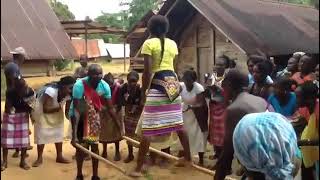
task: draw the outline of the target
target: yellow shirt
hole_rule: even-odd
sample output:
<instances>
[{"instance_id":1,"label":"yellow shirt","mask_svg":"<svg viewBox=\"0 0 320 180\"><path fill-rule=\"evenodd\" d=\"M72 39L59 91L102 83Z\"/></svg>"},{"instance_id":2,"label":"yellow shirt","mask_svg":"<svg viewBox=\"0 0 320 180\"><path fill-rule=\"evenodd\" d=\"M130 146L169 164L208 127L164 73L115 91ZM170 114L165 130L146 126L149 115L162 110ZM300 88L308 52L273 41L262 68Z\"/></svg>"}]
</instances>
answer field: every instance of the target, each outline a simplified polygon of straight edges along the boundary
<instances>
[{"instance_id":1,"label":"yellow shirt","mask_svg":"<svg viewBox=\"0 0 320 180\"><path fill-rule=\"evenodd\" d=\"M164 48L164 52L162 62L161 59L161 42L159 38L152 38L145 41L142 47L141 54L145 55L149 55L151 56L153 60L152 65L152 73L153 73L164 70L170 70L174 71L174 60L176 55L178 55L178 49L176 44L173 40L166 38L165 39Z\"/></svg>"}]
</instances>

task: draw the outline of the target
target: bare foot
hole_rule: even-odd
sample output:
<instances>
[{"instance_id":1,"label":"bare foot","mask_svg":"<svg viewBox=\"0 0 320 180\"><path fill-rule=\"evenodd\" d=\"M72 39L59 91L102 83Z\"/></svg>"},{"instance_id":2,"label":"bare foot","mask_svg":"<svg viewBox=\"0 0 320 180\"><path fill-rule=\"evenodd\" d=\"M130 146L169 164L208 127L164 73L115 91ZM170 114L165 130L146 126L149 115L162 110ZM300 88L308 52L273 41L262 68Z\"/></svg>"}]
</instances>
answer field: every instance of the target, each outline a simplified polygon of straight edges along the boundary
<instances>
[{"instance_id":1,"label":"bare foot","mask_svg":"<svg viewBox=\"0 0 320 180\"><path fill-rule=\"evenodd\" d=\"M25 162L21 162L19 166L21 166L19 167L25 170L29 170L31 167Z\"/></svg>"},{"instance_id":2,"label":"bare foot","mask_svg":"<svg viewBox=\"0 0 320 180\"><path fill-rule=\"evenodd\" d=\"M14 158L18 158L19 156L19 151L15 151L12 156Z\"/></svg>"},{"instance_id":3,"label":"bare foot","mask_svg":"<svg viewBox=\"0 0 320 180\"><path fill-rule=\"evenodd\" d=\"M107 153L104 152L104 154L103 152L101 156L106 159L107 159Z\"/></svg>"},{"instance_id":4,"label":"bare foot","mask_svg":"<svg viewBox=\"0 0 320 180\"><path fill-rule=\"evenodd\" d=\"M115 153L114 161L120 161L121 159L121 157L120 152L116 152L118 153Z\"/></svg>"},{"instance_id":5,"label":"bare foot","mask_svg":"<svg viewBox=\"0 0 320 180\"><path fill-rule=\"evenodd\" d=\"M85 161L87 161L91 160L91 156L90 155L86 155L84 158Z\"/></svg>"},{"instance_id":6,"label":"bare foot","mask_svg":"<svg viewBox=\"0 0 320 180\"><path fill-rule=\"evenodd\" d=\"M184 158L180 158L178 162L176 163L175 164L176 167L187 167L192 166L192 162L190 161L185 160Z\"/></svg>"},{"instance_id":7,"label":"bare foot","mask_svg":"<svg viewBox=\"0 0 320 180\"><path fill-rule=\"evenodd\" d=\"M32 150L33 149L33 145L32 147L31 145L27 147L27 150Z\"/></svg>"},{"instance_id":8,"label":"bare foot","mask_svg":"<svg viewBox=\"0 0 320 180\"><path fill-rule=\"evenodd\" d=\"M60 157L56 159L57 164L58 163L67 164L72 163L70 161L62 157Z\"/></svg>"},{"instance_id":9,"label":"bare foot","mask_svg":"<svg viewBox=\"0 0 320 180\"><path fill-rule=\"evenodd\" d=\"M1 167L1 171L4 171L7 167L7 162L2 162Z\"/></svg>"},{"instance_id":10,"label":"bare foot","mask_svg":"<svg viewBox=\"0 0 320 180\"><path fill-rule=\"evenodd\" d=\"M131 156L129 155L124 161L124 163L128 163L134 160L134 156L133 155Z\"/></svg>"},{"instance_id":11,"label":"bare foot","mask_svg":"<svg viewBox=\"0 0 320 180\"><path fill-rule=\"evenodd\" d=\"M143 177L143 174L141 172L133 171L134 172L130 172L128 175L128 176L138 178L139 177Z\"/></svg>"},{"instance_id":12,"label":"bare foot","mask_svg":"<svg viewBox=\"0 0 320 180\"><path fill-rule=\"evenodd\" d=\"M198 164L196 165L203 167L204 167L204 163L202 162L198 162Z\"/></svg>"},{"instance_id":13,"label":"bare foot","mask_svg":"<svg viewBox=\"0 0 320 180\"><path fill-rule=\"evenodd\" d=\"M43 161L42 159L37 159L32 165L32 167L40 167L38 166L42 165Z\"/></svg>"}]
</instances>

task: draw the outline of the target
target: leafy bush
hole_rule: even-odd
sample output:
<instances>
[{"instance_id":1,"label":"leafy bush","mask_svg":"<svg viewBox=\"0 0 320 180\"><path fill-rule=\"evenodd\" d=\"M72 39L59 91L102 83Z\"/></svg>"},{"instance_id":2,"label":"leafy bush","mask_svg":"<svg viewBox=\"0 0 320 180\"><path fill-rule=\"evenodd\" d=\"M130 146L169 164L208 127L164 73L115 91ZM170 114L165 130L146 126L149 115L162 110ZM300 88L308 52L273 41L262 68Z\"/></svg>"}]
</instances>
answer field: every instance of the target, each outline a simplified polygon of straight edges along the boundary
<instances>
[{"instance_id":1,"label":"leafy bush","mask_svg":"<svg viewBox=\"0 0 320 180\"><path fill-rule=\"evenodd\" d=\"M69 66L70 68L70 65L72 69L73 60L63 60L59 59L55 61L54 65L57 71L62 71L68 69Z\"/></svg>"}]
</instances>

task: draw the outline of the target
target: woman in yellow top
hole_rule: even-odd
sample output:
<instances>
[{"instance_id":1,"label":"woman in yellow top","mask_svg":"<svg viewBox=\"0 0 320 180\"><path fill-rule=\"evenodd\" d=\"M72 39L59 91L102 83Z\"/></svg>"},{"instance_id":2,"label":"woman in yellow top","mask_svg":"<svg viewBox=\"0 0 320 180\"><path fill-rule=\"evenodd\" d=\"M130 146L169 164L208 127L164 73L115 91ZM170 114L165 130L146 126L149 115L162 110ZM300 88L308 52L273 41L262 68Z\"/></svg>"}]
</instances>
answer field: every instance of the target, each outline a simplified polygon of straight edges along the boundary
<instances>
[{"instance_id":1,"label":"woman in yellow top","mask_svg":"<svg viewBox=\"0 0 320 180\"><path fill-rule=\"evenodd\" d=\"M142 87L142 102L145 106L142 115L143 116L141 124L141 142L138 157L137 165L134 172L129 175L134 176L142 176L141 171L144 159L151 143L149 142L169 135L173 132L177 132L185 153L185 161L191 163L191 158L189 144L187 135L183 128L182 107L180 93L180 84L174 71L174 61L178 53L177 45L173 40L166 38L166 34L169 28L169 23L166 17L159 15L155 15L148 21L148 29L152 37L144 42L141 53L144 55L144 69Z\"/></svg>"}]
</instances>

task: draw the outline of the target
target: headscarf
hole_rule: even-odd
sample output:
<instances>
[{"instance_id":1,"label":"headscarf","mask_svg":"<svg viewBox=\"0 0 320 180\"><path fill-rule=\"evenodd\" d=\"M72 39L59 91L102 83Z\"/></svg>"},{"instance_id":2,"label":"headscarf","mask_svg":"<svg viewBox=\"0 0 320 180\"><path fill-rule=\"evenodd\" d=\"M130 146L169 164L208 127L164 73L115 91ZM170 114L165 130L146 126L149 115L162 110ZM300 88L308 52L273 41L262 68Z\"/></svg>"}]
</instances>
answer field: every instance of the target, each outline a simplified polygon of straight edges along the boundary
<instances>
[{"instance_id":1,"label":"headscarf","mask_svg":"<svg viewBox=\"0 0 320 180\"><path fill-rule=\"evenodd\" d=\"M263 113L257 113L249 114L243 117L236 127L233 136L233 145L236 157L238 158L241 164L245 166L247 170L257 172L263 173L267 180L280 180L284 179L288 180L293 179L293 173L295 169L294 161L297 157L301 157L297 144L297 140L295 132L291 124L285 117L280 114L271 112L265 112Z\"/></svg>"}]
</instances>

